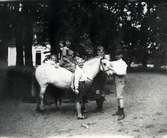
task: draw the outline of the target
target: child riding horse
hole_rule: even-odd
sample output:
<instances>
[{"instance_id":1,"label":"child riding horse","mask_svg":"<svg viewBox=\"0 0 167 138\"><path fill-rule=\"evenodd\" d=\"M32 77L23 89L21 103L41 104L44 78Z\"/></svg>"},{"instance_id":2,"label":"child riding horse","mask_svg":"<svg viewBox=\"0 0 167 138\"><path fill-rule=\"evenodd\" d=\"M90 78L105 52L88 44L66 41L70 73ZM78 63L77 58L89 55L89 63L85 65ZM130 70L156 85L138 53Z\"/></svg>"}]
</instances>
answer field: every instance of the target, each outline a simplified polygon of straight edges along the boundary
<instances>
[{"instance_id":1,"label":"child riding horse","mask_svg":"<svg viewBox=\"0 0 167 138\"><path fill-rule=\"evenodd\" d=\"M40 86L40 92L39 96L40 98L39 102L37 105L37 110L42 110L44 109L44 105L43 101L45 92L48 85L48 84L52 84L57 87L61 89L71 89L71 84L73 83L74 77L74 73L71 72L64 68L60 67L56 68L46 64L44 64L37 67L35 73L36 80L37 80ZM83 66L83 71L85 75L85 83L89 85L90 84L94 81L93 80L100 70L105 71L108 69L106 67L105 69L105 64L103 64L103 59L102 61L101 57L95 57L85 62ZM81 112L80 108L77 108L77 111L78 115L77 116L79 119L84 117ZM81 103L76 103L79 104ZM77 105L75 106L77 107Z\"/></svg>"}]
</instances>

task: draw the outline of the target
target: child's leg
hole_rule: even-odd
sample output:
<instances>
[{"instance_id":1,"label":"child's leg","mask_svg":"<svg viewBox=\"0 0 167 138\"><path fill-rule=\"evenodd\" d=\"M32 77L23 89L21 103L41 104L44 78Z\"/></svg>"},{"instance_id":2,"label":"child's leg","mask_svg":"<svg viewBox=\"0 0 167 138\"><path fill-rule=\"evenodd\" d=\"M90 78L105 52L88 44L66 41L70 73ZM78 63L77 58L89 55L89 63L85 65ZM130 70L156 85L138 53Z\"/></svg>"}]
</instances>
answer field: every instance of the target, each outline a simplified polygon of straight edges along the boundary
<instances>
[{"instance_id":1,"label":"child's leg","mask_svg":"<svg viewBox=\"0 0 167 138\"><path fill-rule=\"evenodd\" d=\"M123 100L124 97L123 96L125 83L124 82L124 78L115 77L115 82L116 90L116 94L118 106L118 111L117 109L116 113L113 114L113 116L118 115L118 117L119 115L118 120L121 120L125 118L124 109L124 98Z\"/></svg>"},{"instance_id":2,"label":"child's leg","mask_svg":"<svg viewBox=\"0 0 167 138\"><path fill-rule=\"evenodd\" d=\"M121 120L125 118L124 109L124 99L123 95L124 91L124 85L125 87L124 83L124 79L123 79L119 81L117 85L117 92L118 106L118 110L119 108L118 113L119 111L118 116L119 114L118 120Z\"/></svg>"}]
</instances>

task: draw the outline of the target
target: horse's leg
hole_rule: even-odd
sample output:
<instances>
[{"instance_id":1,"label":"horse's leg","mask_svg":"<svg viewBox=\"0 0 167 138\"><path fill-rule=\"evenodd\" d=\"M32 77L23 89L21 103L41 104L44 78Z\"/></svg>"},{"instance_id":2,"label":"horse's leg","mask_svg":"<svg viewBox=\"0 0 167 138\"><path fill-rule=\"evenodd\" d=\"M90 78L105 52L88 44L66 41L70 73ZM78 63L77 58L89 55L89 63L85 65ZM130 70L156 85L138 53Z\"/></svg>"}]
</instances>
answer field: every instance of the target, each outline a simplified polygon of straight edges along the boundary
<instances>
[{"instance_id":1,"label":"horse's leg","mask_svg":"<svg viewBox=\"0 0 167 138\"><path fill-rule=\"evenodd\" d=\"M55 104L55 108L58 109L58 101L57 97L54 98Z\"/></svg>"},{"instance_id":2,"label":"horse's leg","mask_svg":"<svg viewBox=\"0 0 167 138\"><path fill-rule=\"evenodd\" d=\"M57 110L61 109L62 98L61 100L62 96L62 91L61 90L57 90L57 94L56 92L54 96L55 103L55 107Z\"/></svg>"},{"instance_id":3,"label":"horse's leg","mask_svg":"<svg viewBox=\"0 0 167 138\"><path fill-rule=\"evenodd\" d=\"M61 105L62 101L60 97L58 98L59 97L55 97L55 106L56 110L60 110L61 109Z\"/></svg>"},{"instance_id":4,"label":"horse's leg","mask_svg":"<svg viewBox=\"0 0 167 138\"><path fill-rule=\"evenodd\" d=\"M102 112L103 112L103 104L105 100L104 96L102 96L98 99L99 101L99 111Z\"/></svg>"},{"instance_id":5,"label":"horse's leg","mask_svg":"<svg viewBox=\"0 0 167 138\"><path fill-rule=\"evenodd\" d=\"M103 96L101 92L102 91L102 89L98 95L97 93L96 103L97 105L96 112L103 112L103 104L105 100L104 94Z\"/></svg>"},{"instance_id":6,"label":"horse's leg","mask_svg":"<svg viewBox=\"0 0 167 138\"><path fill-rule=\"evenodd\" d=\"M81 112L84 113L86 113L86 105L85 107L87 98L84 96L82 98L81 108Z\"/></svg>"},{"instance_id":7,"label":"horse's leg","mask_svg":"<svg viewBox=\"0 0 167 138\"><path fill-rule=\"evenodd\" d=\"M59 103L59 108L60 110L62 105L62 101L61 97L58 99Z\"/></svg>"},{"instance_id":8,"label":"horse's leg","mask_svg":"<svg viewBox=\"0 0 167 138\"><path fill-rule=\"evenodd\" d=\"M36 110L39 111L43 111L44 109L44 96L47 86L48 85L45 85L41 87L39 97L39 101L38 101Z\"/></svg>"},{"instance_id":9,"label":"horse's leg","mask_svg":"<svg viewBox=\"0 0 167 138\"><path fill-rule=\"evenodd\" d=\"M75 99L76 97L75 102L76 110L77 114L77 118L80 119L85 119L85 118L82 113L81 109L81 105L80 101L79 94L77 95L76 95Z\"/></svg>"}]
</instances>

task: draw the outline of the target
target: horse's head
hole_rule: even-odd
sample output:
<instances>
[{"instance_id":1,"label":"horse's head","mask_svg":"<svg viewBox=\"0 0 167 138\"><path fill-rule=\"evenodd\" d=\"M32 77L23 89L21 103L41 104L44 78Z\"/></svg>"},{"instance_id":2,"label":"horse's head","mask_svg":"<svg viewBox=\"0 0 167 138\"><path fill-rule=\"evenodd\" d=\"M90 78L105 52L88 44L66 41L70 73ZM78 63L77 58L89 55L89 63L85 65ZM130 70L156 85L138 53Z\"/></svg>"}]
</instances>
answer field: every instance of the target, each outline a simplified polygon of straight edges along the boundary
<instances>
[{"instance_id":1,"label":"horse's head","mask_svg":"<svg viewBox=\"0 0 167 138\"><path fill-rule=\"evenodd\" d=\"M110 61L107 59L101 59L100 62L100 70L107 74L108 75L113 75L113 70L111 68Z\"/></svg>"},{"instance_id":2,"label":"horse's head","mask_svg":"<svg viewBox=\"0 0 167 138\"><path fill-rule=\"evenodd\" d=\"M83 66L84 72L85 72L87 77L91 80L93 80L93 78L97 75L99 71L101 71L107 74L108 75L112 75L113 73L113 72L110 67L110 61L106 59L102 59L101 57L97 57L93 58L85 62L84 67Z\"/></svg>"}]
</instances>

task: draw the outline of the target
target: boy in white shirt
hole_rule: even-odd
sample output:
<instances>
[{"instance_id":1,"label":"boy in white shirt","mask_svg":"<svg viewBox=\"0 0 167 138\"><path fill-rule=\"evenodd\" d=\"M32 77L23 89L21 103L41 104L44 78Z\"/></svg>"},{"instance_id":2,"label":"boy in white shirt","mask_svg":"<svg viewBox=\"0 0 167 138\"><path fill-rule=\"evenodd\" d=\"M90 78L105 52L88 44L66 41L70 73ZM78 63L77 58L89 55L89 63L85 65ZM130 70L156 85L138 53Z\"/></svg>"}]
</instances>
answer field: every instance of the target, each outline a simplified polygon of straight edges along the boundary
<instances>
[{"instance_id":1,"label":"boy in white shirt","mask_svg":"<svg viewBox=\"0 0 167 138\"><path fill-rule=\"evenodd\" d=\"M80 102L84 103L82 102L84 102L83 99L84 101L85 91L85 84L86 78L85 74L83 70L83 66L85 61L81 58L78 58L77 62L76 60L76 67L74 75L75 79L74 77L74 91L76 95L76 101L77 117L79 119L83 119L87 118L82 114L81 107L82 109L81 104ZM85 108L84 105L83 108Z\"/></svg>"},{"instance_id":2,"label":"boy in white shirt","mask_svg":"<svg viewBox=\"0 0 167 138\"><path fill-rule=\"evenodd\" d=\"M83 59L79 59L81 60L76 62L76 67L74 75L75 75L74 84L74 88L76 89L74 89L77 94L78 92L77 91L79 87L79 82L85 82L86 78L83 70L84 60Z\"/></svg>"},{"instance_id":3,"label":"boy in white shirt","mask_svg":"<svg viewBox=\"0 0 167 138\"><path fill-rule=\"evenodd\" d=\"M118 120L121 120L125 118L124 107L124 99L123 99L124 97L123 96L125 84L125 77L127 73L127 66L126 62L122 59L123 56L121 51L117 51L116 54L115 59L116 57L116 60L111 62L110 64L112 71L113 69L115 81L116 91L116 95L118 103L118 111L114 114L113 115L113 116L118 115Z\"/></svg>"}]
</instances>

